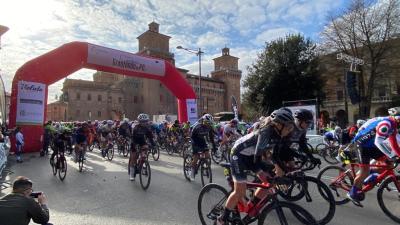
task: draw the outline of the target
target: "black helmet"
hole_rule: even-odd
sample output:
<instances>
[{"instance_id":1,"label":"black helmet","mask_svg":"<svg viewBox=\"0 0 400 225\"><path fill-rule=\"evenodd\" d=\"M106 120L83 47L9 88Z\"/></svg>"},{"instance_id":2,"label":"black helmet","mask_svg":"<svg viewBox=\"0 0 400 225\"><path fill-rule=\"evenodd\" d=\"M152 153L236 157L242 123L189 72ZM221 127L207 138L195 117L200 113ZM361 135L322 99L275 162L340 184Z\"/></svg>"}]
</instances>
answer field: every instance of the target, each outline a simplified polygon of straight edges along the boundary
<instances>
[{"instance_id":1,"label":"black helmet","mask_svg":"<svg viewBox=\"0 0 400 225\"><path fill-rule=\"evenodd\" d=\"M294 118L297 118L299 120L309 122L313 121L313 115L311 111L306 109L299 109L294 112Z\"/></svg>"},{"instance_id":2,"label":"black helmet","mask_svg":"<svg viewBox=\"0 0 400 225\"><path fill-rule=\"evenodd\" d=\"M289 124L294 122L294 119L290 110L286 108L281 108L277 110L276 110L271 113L270 117L272 120L272 121L283 124Z\"/></svg>"}]
</instances>

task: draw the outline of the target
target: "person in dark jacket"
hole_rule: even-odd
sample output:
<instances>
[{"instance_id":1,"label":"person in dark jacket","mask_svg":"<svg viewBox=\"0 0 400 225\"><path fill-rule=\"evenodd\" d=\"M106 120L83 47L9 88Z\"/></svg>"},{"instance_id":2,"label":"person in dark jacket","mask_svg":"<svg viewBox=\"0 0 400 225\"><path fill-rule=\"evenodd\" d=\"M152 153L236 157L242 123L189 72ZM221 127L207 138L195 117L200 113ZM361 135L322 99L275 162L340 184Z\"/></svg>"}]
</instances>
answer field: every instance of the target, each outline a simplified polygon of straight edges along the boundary
<instances>
[{"instance_id":1,"label":"person in dark jacket","mask_svg":"<svg viewBox=\"0 0 400 225\"><path fill-rule=\"evenodd\" d=\"M37 202L31 195L33 192L32 185L34 184L26 177L20 176L15 179L13 183L13 188L12 193L0 198L0 225L28 225L31 219L36 223L50 225L48 222L49 220L49 210L47 206L47 199L44 193L40 193L37 197Z\"/></svg>"}]
</instances>

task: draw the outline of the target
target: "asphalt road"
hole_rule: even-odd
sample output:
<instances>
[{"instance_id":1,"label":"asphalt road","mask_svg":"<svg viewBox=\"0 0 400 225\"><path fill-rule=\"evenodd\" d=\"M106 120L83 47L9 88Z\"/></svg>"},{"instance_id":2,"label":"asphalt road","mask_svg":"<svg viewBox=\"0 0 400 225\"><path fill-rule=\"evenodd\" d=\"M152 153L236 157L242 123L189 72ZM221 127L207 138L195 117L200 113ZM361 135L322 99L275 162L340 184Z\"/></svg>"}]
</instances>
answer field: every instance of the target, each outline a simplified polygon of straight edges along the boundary
<instances>
[{"instance_id":1,"label":"asphalt road","mask_svg":"<svg viewBox=\"0 0 400 225\"><path fill-rule=\"evenodd\" d=\"M96 150L88 154L88 160L82 173L78 172L77 165L68 158L68 170L66 179L62 182L57 177L52 175L51 168L47 157L41 158L36 154L26 154L24 163L16 164L14 158L10 158L10 169L14 172L7 179L12 179L19 175L27 176L35 182L34 191L43 191L48 196L52 223L56 225L109 225L113 224L122 225L134 224L141 225L158 224L173 225L178 224L196 225L200 224L197 212L197 198L202 186L198 176L194 182L189 182L185 180L182 169L183 159L177 156L172 156L162 153L159 161L155 162L150 160L152 175L150 187L147 191L142 190L138 179L133 182L129 181L127 171L127 159L117 155L111 162L101 158L99 152ZM360 225L365 224L378 225L386 225L395 224L380 210L376 198L376 191L371 191L367 196L363 208L357 207L350 203L336 207L336 213L334 219L328 224L337 225ZM301 205L315 215L321 215L327 208L326 203L321 199L316 198L313 204L300 202ZM221 167L213 165L213 172L214 182L227 186ZM5 189L0 195L7 193L11 189ZM312 174L318 174L316 169Z\"/></svg>"}]
</instances>

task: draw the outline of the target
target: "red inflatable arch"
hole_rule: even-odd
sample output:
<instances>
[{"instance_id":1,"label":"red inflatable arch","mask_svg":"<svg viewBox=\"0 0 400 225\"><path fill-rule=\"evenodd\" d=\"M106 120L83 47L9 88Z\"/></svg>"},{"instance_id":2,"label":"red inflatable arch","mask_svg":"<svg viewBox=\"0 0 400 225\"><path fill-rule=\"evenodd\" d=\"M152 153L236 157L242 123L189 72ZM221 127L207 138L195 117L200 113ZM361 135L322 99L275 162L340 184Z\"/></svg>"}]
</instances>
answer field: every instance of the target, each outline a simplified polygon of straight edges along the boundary
<instances>
[{"instance_id":1,"label":"red inflatable arch","mask_svg":"<svg viewBox=\"0 0 400 225\"><path fill-rule=\"evenodd\" d=\"M19 68L13 80L12 87L9 127L20 126L24 135L25 141L24 151L30 152L39 151L42 147L43 124L46 120L45 115L47 103L48 86L82 68L86 68L131 76L148 78L161 81L178 99L178 117L180 121L195 120L197 116L196 95L192 88L181 75L174 65L165 60L147 57L104 47L83 42L71 42L41 56L29 61Z\"/></svg>"}]
</instances>

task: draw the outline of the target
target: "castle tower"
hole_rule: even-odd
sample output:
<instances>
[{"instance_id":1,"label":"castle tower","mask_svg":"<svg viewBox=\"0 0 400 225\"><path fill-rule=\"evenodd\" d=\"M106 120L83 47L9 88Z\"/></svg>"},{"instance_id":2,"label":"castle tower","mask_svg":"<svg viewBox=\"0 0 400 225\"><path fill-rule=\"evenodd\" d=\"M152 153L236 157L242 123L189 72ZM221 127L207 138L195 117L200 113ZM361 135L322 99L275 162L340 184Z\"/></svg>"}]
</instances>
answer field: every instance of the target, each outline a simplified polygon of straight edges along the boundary
<instances>
[{"instance_id":1,"label":"castle tower","mask_svg":"<svg viewBox=\"0 0 400 225\"><path fill-rule=\"evenodd\" d=\"M233 96L237 99L238 107L240 110L240 83L242 71L238 69L238 62L239 58L230 55L229 48L226 47L222 49L222 56L218 57L214 59L214 71L211 72L211 77L219 80L225 83L225 88L225 96L224 96L226 100L224 106L224 111L231 111L232 100L231 96Z\"/></svg>"}]
</instances>

